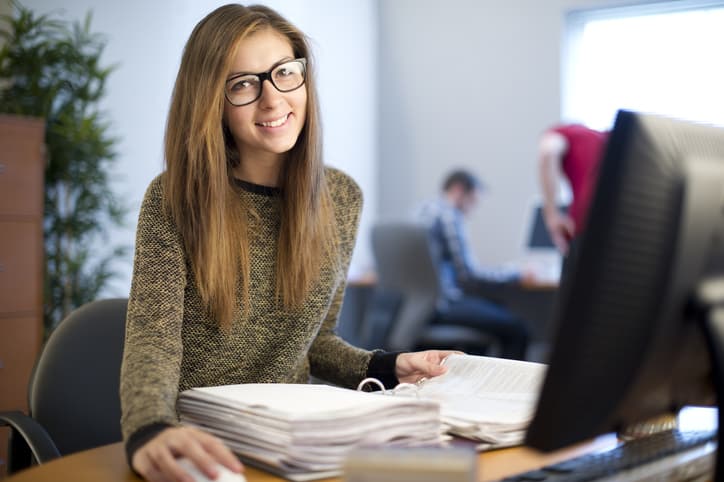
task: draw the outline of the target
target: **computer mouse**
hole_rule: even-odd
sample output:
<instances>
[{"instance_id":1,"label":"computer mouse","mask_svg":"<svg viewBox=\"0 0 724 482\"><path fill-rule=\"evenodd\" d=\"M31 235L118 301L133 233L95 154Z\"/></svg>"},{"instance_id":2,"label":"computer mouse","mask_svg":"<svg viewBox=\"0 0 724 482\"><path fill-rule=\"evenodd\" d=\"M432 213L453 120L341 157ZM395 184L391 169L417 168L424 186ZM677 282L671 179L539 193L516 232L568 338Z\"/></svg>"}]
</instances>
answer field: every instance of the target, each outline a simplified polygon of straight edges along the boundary
<instances>
[{"instance_id":1,"label":"computer mouse","mask_svg":"<svg viewBox=\"0 0 724 482\"><path fill-rule=\"evenodd\" d=\"M231 471L219 463L216 467L219 473L216 479L210 479L198 469L192 461L187 458L179 458L177 461L181 467L191 475L195 482L246 482L246 478L243 474L235 473Z\"/></svg>"}]
</instances>

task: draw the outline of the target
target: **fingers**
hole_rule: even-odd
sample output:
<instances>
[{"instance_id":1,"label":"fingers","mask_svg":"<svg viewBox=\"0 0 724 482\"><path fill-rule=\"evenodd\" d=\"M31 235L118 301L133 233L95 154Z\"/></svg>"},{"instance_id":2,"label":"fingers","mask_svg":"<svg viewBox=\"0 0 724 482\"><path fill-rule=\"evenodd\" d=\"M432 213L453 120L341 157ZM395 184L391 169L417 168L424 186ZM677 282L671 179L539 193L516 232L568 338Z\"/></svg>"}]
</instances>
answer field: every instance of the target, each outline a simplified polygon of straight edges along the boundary
<instances>
[{"instance_id":1,"label":"fingers","mask_svg":"<svg viewBox=\"0 0 724 482\"><path fill-rule=\"evenodd\" d=\"M556 214L554 218L549 221L546 220L547 225L550 236L553 243L562 254L567 254L569 246L569 240L575 235L575 221L569 216L560 214Z\"/></svg>"},{"instance_id":2,"label":"fingers","mask_svg":"<svg viewBox=\"0 0 724 482\"><path fill-rule=\"evenodd\" d=\"M165 429L136 451L133 457L132 466L143 478L150 482L194 482L193 477L177 462L180 457L186 458L208 478L213 480L220 474L217 465L221 463L233 472L240 472L243 467L233 454L220 439L193 427L176 427Z\"/></svg>"},{"instance_id":3,"label":"fingers","mask_svg":"<svg viewBox=\"0 0 724 482\"><path fill-rule=\"evenodd\" d=\"M417 382L419 378L425 375L424 371L420 370L419 366L420 362L417 358L424 359L424 352L414 352L412 353L402 353L397 356L396 363L396 375L399 381L405 383L413 383Z\"/></svg>"},{"instance_id":4,"label":"fingers","mask_svg":"<svg viewBox=\"0 0 724 482\"><path fill-rule=\"evenodd\" d=\"M442 363L442 361L450 355L457 354L466 354L462 351L458 350L435 350L438 354L440 362Z\"/></svg>"},{"instance_id":5,"label":"fingers","mask_svg":"<svg viewBox=\"0 0 724 482\"><path fill-rule=\"evenodd\" d=\"M133 455L132 465L133 469L144 478L147 482L171 482L155 464L146 451L139 450Z\"/></svg>"},{"instance_id":6,"label":"fingers","mask_svg":"<svg viewBox=\"0 0 724 482\"><path fill-rule=\"evenodd\" d=\"M201 440L202 445L206 451L208 453L213 457L214 461L220 463L230 470L237 473L241 472L243 466L239 460L225 444L218 438L204 432L199 431L202 437Z\"/></svg>"},{"instance_id":7,"label":"fingers","mask_svg":"<svg viewBox=\"0 0 724 482\"><path fill-rule=\"evenodd\" d=\"M155 455L154 462L164 476L168 478L168 480L179 482L194 482L193 477L177 463L176 459L169 450L159 450ZM203 466L196 464L203 473L212 480L216 478L217 474L215 471L211 474L204 470Z\"/></svg>"},{"instance_id":8,"label":"fingers","mask_svg":"<svg viewBox=\"0 0 724 482\"><path fill-rule=\"evenodd\" d=\"M425 377L431 377L438 376L446 372L447 368L442 365L438 363L428 362L423 362L417 370Z\"/></svg>"},{"instance_id":9,"label":"fingers","mask_svg":"<svg viewBox=\"0 0 724 482\"><path fill-rule=\"evenodd\" d=\"M575 233L575 221L569 216L563 216L562 219L562 224L566 234L569 240Z\"/></svg>"},{"instance_id":10,"label":"fingers","mask_svg":"<svg viewBox=\"0 0 724 482\"><path fill-rule=\"evenodd\" d=\"M564 255L567 254L568 248L568 242L566 238L556 233L552 236L552 240L554 244L560 253Z\"/></svg>"},{"instance_id":11,"label":"fingers","mask_svg":"<svg viewBox=\"0 0 724 482\"><path fill-rule=\"evenodd\" d=\"M452 354L462 354L463 352L452 350L428 350L420 352L404 353L398 355L396 363L396 374L399 381L406 383L414 383L418 381L422 378L439 376L448 370L442 363L445 358Z\"/></svg>"},{"instance_id":12,"label":"fingers","mask_svg":"<svg viewBox=\"0 0 724 482\"><path fill-rule=\"evenodd\" d=\"M569 241L571 235L568 234L567 228L564 223L559 223L555 227L551 232L551 239L556 247L562 254L566 254L568 249Z\"/></svg>"}]
</instances>

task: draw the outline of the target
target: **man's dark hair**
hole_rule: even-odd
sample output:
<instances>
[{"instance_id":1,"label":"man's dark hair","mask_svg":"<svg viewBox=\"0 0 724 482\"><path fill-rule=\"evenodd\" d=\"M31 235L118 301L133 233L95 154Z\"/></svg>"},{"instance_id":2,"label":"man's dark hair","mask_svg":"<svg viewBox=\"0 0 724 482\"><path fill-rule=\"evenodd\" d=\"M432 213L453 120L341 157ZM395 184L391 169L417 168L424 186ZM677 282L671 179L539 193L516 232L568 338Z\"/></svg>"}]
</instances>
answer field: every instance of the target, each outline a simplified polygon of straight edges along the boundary
<instances>
[{"instance_id":1,"label":"man's dark hair","mask_svg":"<svg viewBox=\"0 0 724 482\"><path fill-rule=\"evenodd\" d=\"M475 175L468 171L463 169L459 169L451 172L446 178L443 184L443 190L447 191L455 185L461 185L466 193L478 189L482 189L482 184Z\"/></svg>"}]
</instances>

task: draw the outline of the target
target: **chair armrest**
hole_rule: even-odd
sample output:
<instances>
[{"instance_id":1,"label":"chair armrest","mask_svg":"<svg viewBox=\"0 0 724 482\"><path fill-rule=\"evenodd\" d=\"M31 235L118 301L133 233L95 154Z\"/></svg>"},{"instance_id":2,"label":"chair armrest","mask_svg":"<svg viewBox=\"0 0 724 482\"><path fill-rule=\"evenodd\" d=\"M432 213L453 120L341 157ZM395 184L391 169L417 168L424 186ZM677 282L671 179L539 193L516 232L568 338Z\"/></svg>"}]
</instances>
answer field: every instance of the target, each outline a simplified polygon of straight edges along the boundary
<instances>
[{"instance_id":1,"label":"chair armrest","mask_svg":"<svg viewBox=\"0 0 724 482\"><path fill-rule=\"evenodd\" d=\"M46 430L36 421L32 418L19 411L0 412L0 426L9 426L11 430L11 440L8 469L10 473L26 468L29 464L27 448L29 449L37 463L41 464L56 458L60 457L60 453Z\"/></svg>"}]
</instances>

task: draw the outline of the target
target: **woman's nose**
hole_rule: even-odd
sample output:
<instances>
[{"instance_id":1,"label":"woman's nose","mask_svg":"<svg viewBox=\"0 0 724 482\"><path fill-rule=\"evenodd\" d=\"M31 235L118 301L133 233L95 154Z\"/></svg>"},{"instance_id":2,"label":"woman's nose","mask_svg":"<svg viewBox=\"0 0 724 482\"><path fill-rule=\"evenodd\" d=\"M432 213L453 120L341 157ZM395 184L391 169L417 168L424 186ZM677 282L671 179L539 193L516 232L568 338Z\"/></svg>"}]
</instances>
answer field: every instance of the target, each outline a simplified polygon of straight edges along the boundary
<instances>
[{"instance_id":1,"label":"woman's nose","mask_svg":"<svg viewBox=\"0 0 724 482\"><path fill-rule=\"evenodd\" d=\"M278 91L269 79L265 79L263 82L261 87L262 89L261 95L259 100L261 108L271 108L276 106L282 99L282 93Z\"/></svg>"}]
</instances>

